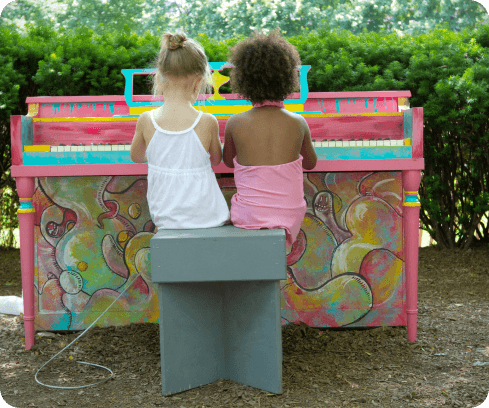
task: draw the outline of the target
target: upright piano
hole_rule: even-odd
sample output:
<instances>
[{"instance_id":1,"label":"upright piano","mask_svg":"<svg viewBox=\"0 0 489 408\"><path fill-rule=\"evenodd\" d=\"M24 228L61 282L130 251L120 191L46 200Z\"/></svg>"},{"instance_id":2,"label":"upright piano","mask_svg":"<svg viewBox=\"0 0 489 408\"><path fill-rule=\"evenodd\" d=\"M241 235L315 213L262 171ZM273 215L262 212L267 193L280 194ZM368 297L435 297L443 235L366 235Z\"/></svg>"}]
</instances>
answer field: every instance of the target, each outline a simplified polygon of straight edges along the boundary
<instances>
[{"instance_id":1,"label":"upright piano","mask_svg":"<svg viewBox=\"0 0 489 408\"><path fill-rule=\"evenodd\" d=\"M150 279L150 240L155 232L146 201L147 164L131 163L129 152L138 115L165 102L148 95L133 95L133 75L150 75L153 69L123 69L126 84L124 96L27 97L28 116L11 116L12 161L11 174L15 178L20 199L19 219L26 350L33 346L35 330L75 330L87 328L126 288L125 293L96 324L102 326L158 321L158 303L156 290ZM282 283L282 324L303 323L313 327L407 326L408 341L416 341L419 216L418 188L423 167L423 108L409 108L410 91L342 92L309 92L307 78L310 66L300 66L301 88L285 101L285 108L303 116L308 123L318 158L317 166L312 171L304 171L304 188L307 212L297 240L287 254L288 276ZM209 63L213 73L214 93L200 96L194 108L216 115L219 123L219 135L223 143L226 120L232 115L251 108L251 104L233 94L220 94L220 87L230 79L221 73L229 63ZM213 168L227 202L236 190L231 170L222 162ZM139 274L131 287L127 287L135 274Z\"/></svg>"}]
</instances>

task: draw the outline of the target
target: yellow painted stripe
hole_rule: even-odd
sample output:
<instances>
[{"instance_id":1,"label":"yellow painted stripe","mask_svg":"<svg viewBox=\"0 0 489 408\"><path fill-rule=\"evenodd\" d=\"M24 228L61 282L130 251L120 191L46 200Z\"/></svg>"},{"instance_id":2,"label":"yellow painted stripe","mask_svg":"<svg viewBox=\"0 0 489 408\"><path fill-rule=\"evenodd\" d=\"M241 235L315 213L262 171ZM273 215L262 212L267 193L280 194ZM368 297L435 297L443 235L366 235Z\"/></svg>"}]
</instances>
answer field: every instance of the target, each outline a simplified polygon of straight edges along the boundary
<instances>
[{"instance_id":1,"label":"yellow painted stripe","mask_svg":"<svg viewBox=\"0 0 489 408\"><path fill-rule=\"evenodd\" d=\"M405 139L404 140L404 145L406 146L410 146L411 144L411 139L407 138Z\"/></svg>"},{"instance_id":2,"label":"yellow painted stripe","mask_svg":"<svg viewBox=\"0 0 489 408\"><path fill-rule=\"evenodd\" d=\"M33 122L80 122L101 121L137 121L138 118L122 117L76 117L70 118L64 117L66 118L33 118Z\"/></svg>"},{"instance_id":3,"label":"yellow painted stripe","mask_svg":"<svg viewBox=\"0 0 489 408\"><path fill-rule=\"evenodd\" d=\"M78 118L33 118L33 122L72 122L113 121L137 121L138 117L80 117ZM322 118L333 117L358 116L370 116L374 117L379 116L402 116L403 112L381 113L344 113L322 114L302 112L292 109L286 109L293 112L297 112L304 117L324 117ZM226 119L230 117L232 113L240 113L238 112L222 112L222 108L221 111L211 112L208 113L214 113L218 119ZM139 114L130 112L133 115Z\"/></svg>"},{"instance_id":4,"label":"yellow painted stripe","mask_svg":"<svg viewBox=\"0 0 489 408\"><path fill-rule=\"evenodd\" d=\"M201 111L208 113L215 114L232 114L244 112L252 109L252 105L221 105L217 106L208 105L204 106L195 106L195 109ZM130 115L139 115L144 112L154 109L154 107L130 107ZM289 104L285 106L285 109L294 112L304 112L304 104Z\"/></svg>"},{"instance_id":5,"label":"yellow painted stripe","mask_svg":"<svg viewBox=\"0 0 489 408\"><path fill-rule=\"evenodd\" d=\"M35 209L33 208L29 208L31 209L19 209L18 208L17 213L35 213Z\"/></svg>"},{"instance_id":6,"label":"yellow painted stripe","mask_svg":"<svg viewBox=\"0 0 489 408\"><path fill-rule=\"evenodd\" d=\"M51 145L27 145L25 146L24 147L24 152L50 152Z\"/></svg>"},{"instance_id":7,"label":"yellow painted stripe","mask_svg":"<svg viewBox=\"0 0 489 408\"><path fill-rule=\"evenodd\" d=\"M419 193L416 191L404 191L405 194L413 195L417 195Z\"/></svg>"},{"instance_id":8,"label":"yellow painted stripe","mask_svg":"<svg viewBox=\"0 0 489 408\"><path fill-rule=\"evenodd\" d=\"M416 207L422 205L419 203L411 203L405 202L404 201L403 206L410 207Z\"/></svg>"}]
</instances>

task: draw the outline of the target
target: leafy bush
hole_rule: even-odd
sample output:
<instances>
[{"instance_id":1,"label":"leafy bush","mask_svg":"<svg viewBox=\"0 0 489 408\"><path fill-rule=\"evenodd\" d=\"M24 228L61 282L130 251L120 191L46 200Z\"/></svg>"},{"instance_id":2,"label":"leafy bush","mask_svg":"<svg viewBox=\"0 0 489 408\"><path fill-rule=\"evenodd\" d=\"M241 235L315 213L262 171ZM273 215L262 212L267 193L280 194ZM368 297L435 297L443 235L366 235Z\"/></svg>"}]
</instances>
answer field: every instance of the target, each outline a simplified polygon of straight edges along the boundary
<instances>
[{"instance_id":1,"label":"leafy bush","mask_svg":"<svg viewBox=\"0 0 489 408\"><path fill-rule=\"evenodd\" d=\"M489 241L489 231L480 225L481 218L489 212L489 125L489 102L486 97L489 84L489 26L479 25L475 30L456 33L448 30L448 25L441 25L428 34L401 37L397 34L375 33L352 34L347 31L322 29L288 39L297 47L303 63L312 66L308 76L310 91L336 91L411 90L410 106L424 108L424 147L425 169L420 189L422 222L427 231L441 246L469 248L476 232L478 239ZM86 27L71 31L40 26L28 26L28 35L20 35L8 27L0 26L0 62L4 68L0 83L0 105L5 105L0 111L0 139L3 147L1 189L14 183L9 175L10 161L10 115L27 114L25 98L29 96L94 95L123 95L125 82L120 69L152 67L159 50L159 38L148 33L141 37L131 33L127 26L120 32L97 34ZM243 37L218 42L201 33L196 39L203 45L210 61L225 61L229 49ZM144 81L135 81L134 94L148 94L148 88ZM222 93L230 92L228 83L221 88Z\"/></svg>"}]
</instances>

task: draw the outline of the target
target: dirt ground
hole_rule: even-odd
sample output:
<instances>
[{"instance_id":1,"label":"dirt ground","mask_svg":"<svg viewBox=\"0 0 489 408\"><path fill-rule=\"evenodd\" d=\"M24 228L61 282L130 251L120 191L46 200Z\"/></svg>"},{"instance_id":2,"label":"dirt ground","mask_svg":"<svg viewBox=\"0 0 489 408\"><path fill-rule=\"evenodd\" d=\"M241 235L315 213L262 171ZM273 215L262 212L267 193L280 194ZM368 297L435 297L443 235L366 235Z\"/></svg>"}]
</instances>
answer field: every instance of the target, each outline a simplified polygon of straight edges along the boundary
<instances>
[{"instance_id":1,"label":"dirt ground","mask_svg":"<svg viewBox=\"0 0 489 408\"><path fill-rule=\"evenodd\" d=\"M35 348L25 352L23 340L23 324L20 317L0 315L0 349L0 372L0 389L3 400L15 407L173 407L177 408L206 407L396 407L478 407L489 395L489 248L474 248L467 252L442 250L430 247L420 249L419 275L418 338L417 343L407 343L406 327L332 330L293 325L283 328L283 394L275 395L227 380L219 380L211 384L167 397L162 396L159 348L159 333L157 324L135 324L125 327L92 329L39 373L38 380L50 385L65 386L85 385L109 377L108 371L75 363L79 360L107 366L115 373L115 378L95 386L71 390L52 389L35 383L34 375L40 367L81 333L37 333ZM0 252L0 296L21 294L19 250Z\"/></svg>"}]
</instances>

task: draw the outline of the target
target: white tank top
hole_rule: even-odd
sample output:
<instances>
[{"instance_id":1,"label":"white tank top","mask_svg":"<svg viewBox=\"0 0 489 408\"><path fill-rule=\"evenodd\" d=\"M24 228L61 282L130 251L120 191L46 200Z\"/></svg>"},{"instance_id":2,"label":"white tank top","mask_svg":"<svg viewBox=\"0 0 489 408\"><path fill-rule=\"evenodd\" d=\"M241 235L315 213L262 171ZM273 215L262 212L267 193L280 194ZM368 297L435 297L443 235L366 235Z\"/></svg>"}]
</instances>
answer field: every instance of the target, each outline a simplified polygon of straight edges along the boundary
<instances>
[{"instance_id":1,"label":"white tank top","mask_svg":"<svg viewBox=\"0 0 489 408\"><path fill-rule=\"evenodd\" d=\"M220 189L210 163L210 154L206 151L194 130L202 115L201 111L196 120L190 128L182 131L167 131L157 126L152 110L149 115L156 130L147 148L146 155L148 162L148 182L147 199L151 218L158 229L195 229L216 227L224 225L230 218L227 204Z\"/></svg>"}]
</instances>

